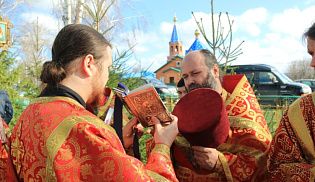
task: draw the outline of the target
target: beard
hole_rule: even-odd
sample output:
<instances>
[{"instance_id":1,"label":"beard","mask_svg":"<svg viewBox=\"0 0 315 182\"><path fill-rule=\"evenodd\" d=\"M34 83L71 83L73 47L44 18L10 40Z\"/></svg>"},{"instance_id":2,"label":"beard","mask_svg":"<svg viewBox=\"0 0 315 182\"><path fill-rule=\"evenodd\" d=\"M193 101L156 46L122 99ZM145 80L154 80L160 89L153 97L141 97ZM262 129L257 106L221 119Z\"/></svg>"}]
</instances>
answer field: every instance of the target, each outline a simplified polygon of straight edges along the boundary
<instances>
[{"instance_id":1,"label":"beard","mask_svg":"<svg viewBox=\"0 0 315 182\"><path fill-rule=\"evenodd\" d=\"M87 106L88 105L92 108L96 108L104 105L106 101L105 91L105 87L94 87L93 89L93 93L92 93L90 98L87 102Z\"/></svg>"},{"instance_id":2,"label":"beard","mask_svg":"<svg viewBox=\"0 0 315 182\"><path fill-rule=\"evenodd\" d=\"M215 90L217 89L217 84L214 77L210 72L207 77L201 84L195 83L190 84L188 87L188 92L189 92L196 89L201 88L209 88Z\"/></svg>"}]
</instances>

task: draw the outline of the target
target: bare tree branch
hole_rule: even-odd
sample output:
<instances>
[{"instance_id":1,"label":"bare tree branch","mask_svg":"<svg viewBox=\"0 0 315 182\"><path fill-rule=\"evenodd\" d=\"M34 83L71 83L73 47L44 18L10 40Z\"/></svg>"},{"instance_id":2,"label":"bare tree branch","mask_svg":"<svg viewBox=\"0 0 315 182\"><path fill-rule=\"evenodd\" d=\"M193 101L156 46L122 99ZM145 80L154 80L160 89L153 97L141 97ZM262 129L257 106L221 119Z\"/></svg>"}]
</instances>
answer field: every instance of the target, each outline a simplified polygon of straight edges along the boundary
<instances>
[{"instance_id":1,"label":"bare tree branch","mask_svg":"<svg viewBox=\"0 0 315 182\"><path fill-rule=\"evenodd\" d=\"M14 0L16 1L8 0L0 0L0 8L1 16L5 16L12 11L20 4L26 2L23 0Z\"/></svg>"},{"instance_id":2,"label":"bare tree branch","mask_svg":"<svg viewBox=\"0 0 315 182\"><path fill-rule=\"evenodd\" d=\"M30 23L30 22L24 23L26 24L21 27L20 28L20 33L17 40L20 46L20 56L22 57L25 70L24 76L29 78L38 86L40 86L40 82L39 77L40 77L41 67L44 61L48 60L46 51L50 50L49 49L49 39L44 36L47 35L48 30L47 30L38 22L38 18L37 17L36 21Z\"/></svg>"},{"instance_id":3,"label":"bare tree branch","mask_svg":"<svg viewBox=\"0 0 315 182\"><path fill-rule=\"evenodd\" d=\"M314 70L310 65L311 60L304 59L302 60L297 60L290 63L287 71L287 75L292 79L294 80L299 79L315 79L315 72Z\"/></svg>"},{"instance_id":4,"label":"bare tree branch","mask_svg":"<svg viewBox=\"0 0 315 182\"><path fill-rule=\"evenodd\" d=\"M216 23L215 24L214 0L211 0L211 32L209 36L207 30L205 30L204 25L201 17L200 22L199 22L192 11L192 14L199 29L202 35L206 41L209 46L212 53L217 59L221 67L224 67L224 71L230 62L237 60L238 56L242 54L242 50L241 47L244 42L244 41L238 44L233 48L233 27L234 21L230 19L228 12L225 13L228 25L227 29L226 31L223 25L222 19L222 15L221 11L218 15L218 18ZM211 37L211 40L208 38Z\"/></svg>"}]
</instances>

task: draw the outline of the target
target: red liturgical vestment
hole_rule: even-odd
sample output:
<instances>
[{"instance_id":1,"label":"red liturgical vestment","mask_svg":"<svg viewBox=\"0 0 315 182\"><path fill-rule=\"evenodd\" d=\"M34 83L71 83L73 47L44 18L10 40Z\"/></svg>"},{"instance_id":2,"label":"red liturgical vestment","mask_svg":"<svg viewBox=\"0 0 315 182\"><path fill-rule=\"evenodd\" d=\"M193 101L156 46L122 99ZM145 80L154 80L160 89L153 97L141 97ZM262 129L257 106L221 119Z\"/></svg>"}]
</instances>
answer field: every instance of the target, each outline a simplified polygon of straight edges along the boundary
<instances>
[{"instance_id":1,"label":"red liturgical vestment","mask_svg":"<svg viewBox=\"0 0 315 182\"><path fill-rule=\"evenodd\" d=\"M169 147L163 144L156 145L146 165L142 164L139 160L127 155L120 141L113 128L112 128L87 110L73 99L65 97L40 97L27 107L27 108L22 114L12 133L11 140L11 152L14 164L19 178L25 181L132 181L177 181L170 158Z\"/></svg>"},{"instance_id":2,"label":"red liturgical vestment","mask_svg":"<svg viewBox=\"0 0 315 182\"><path fill-rule=\"evenodd\" d=\"M288 111L284 115L276 132L272 143L268 161L268 169L271 175L271 181L301 181L305 182L310 181L315 181L315 144L314 146L315 138L315 93L312 93L295 101L291 106L290 104Z\"/></svg>"},{"instance_id":3,"label":"red liturgical vestment","mask_svg":"<svg viewBox=\"0 0 315 182\"><path fill-rule=\"evenodd\" d=\"M0 140L1 138L0 143L0 181L5 181L9 178L11 179L12 176L10 175L12 171L9 171L8 165L9 167L9 162L8 148L5 148L8 146L8 142L7 137L8 139L9 128L8 126L2 118L0 117L1 126L0 127Z\"/></svg>"},{"instance_id":4,"label":"red liturgical vestment","mask_svg":"<svg viewBox=\"0 0 315 182\"><path fill-rule=\"evenodd\" d=\"M216 148L219 152L219 158L215 167L212 171L199 173L183 166L177 165L175 168L176 174L179 181L187 181L191 182L196 181L200 182L217 181L262 181L267 169L266 166L267 156L271 140L271 136L264 117L251 87L245 76L241 75L228 75L223 78L223 84L224 90L222 94L230 124L230 134L227 140ZM175 142L175 148L179 149L187 156L191 155L189 151L190 144L183 137L179 136ZM176 158L184 156L175 156L175 165L176 165ZM202 138L202 140L206 140L206 138Z\"/></svg>"}]
</instances>

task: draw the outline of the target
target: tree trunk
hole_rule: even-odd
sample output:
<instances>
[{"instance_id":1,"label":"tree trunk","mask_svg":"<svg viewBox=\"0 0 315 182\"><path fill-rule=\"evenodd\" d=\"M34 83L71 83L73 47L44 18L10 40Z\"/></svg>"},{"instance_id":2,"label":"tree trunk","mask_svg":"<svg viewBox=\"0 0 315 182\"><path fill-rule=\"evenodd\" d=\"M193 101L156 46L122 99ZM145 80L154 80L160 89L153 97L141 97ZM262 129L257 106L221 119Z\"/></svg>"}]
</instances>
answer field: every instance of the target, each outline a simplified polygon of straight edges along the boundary
<instances>
[{"instance_id":1,"label":"tree trunk","mask_svg":"<svg viewBox=\"0 0 315 182\"><path fill-rule=\"evenodd\" d=\"M62 18L65 26L66 25L73 23L70 21L72 21L71 12L71 0L65 0L60 2L62 3L60 4L63 4L63 8L64 16L63 14Z\"/></svg>"},{"instance_id":2,"label":"tree trunk","mask_svg":"<svg viewBox=\"0 0 315 182\"><path fill-rule=\"evenodd\" d=\"M85 0L78 0L76 5L75 16L75 22L73 23L78 24L80 24L82 21L83 9L83 5L85 2Z\"/></svg>"}]
</instances>

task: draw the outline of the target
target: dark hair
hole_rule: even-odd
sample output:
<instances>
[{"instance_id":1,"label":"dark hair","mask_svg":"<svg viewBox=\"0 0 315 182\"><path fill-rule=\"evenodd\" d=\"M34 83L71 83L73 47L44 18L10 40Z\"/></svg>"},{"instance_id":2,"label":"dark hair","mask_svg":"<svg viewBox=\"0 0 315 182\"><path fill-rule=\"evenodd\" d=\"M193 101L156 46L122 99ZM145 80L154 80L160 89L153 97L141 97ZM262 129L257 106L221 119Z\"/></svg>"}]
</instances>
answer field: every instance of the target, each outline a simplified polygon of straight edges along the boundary
<instances>
[{"instance_id":1,"label":"dark hair","mask_svg":"<svg viewBox=\"0 0 315 182\"><path fill-rule=\"evenodd\" d=\"M178 87L184 87L185 85L184 79L182 78L178 81L177 86Z\"/></svg>"},{"instance_id":2,"label":"dark hair","mask_svg":"<svg viewBox=\"0 0 315 182\"><path fill-rule=\"evenodd\" d=\"M92 54L96 60L100 59L103 55L103 51L104 47L109 46L111 47L110 43L105 39L103 35L98 32L94 29L86 25L78 24L70 24L61 29L54 41L52 49L52 60L44 63L40 78L43 83L45 83L49 86L53 86L57 84L63 80L67 75L67 67L71 62L80 57Z\"/></svg>"},{"instance_id":3,"label":"dark hair","mask_svg":"<svg viewBox=\"0 0 315 182\"><path fill-rule=\"evenodd\" d=\"M313 23L311 27L304 33L304 37L307 38L309 38L315 40L315 23Z\"/></svg>"}]
</instances>

